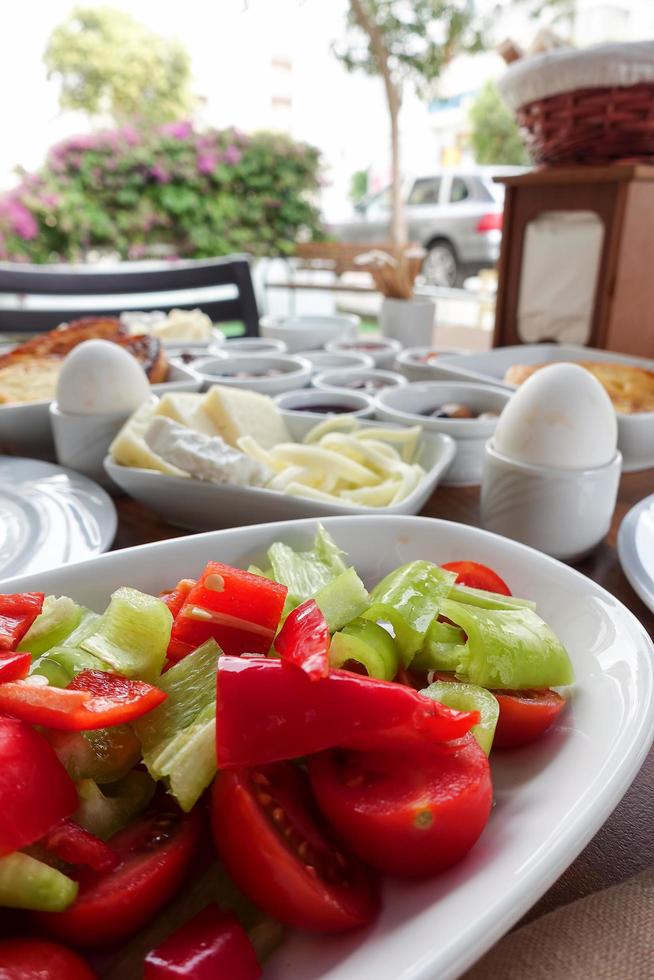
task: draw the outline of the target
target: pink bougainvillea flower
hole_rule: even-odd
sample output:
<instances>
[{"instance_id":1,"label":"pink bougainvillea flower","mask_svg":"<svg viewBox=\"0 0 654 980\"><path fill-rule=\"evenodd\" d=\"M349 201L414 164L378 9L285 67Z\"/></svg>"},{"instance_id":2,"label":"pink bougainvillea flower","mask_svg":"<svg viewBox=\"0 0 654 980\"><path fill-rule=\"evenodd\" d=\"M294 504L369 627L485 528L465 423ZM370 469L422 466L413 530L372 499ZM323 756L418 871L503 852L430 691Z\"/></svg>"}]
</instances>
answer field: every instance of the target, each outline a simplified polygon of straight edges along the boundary
<instances>
[{"instance_id":1,"label":"pink bougainvillea flower","mask_svg":"<svg viewBox=\"0 0 654 980\"><path fill-rule=\"evenodd\" d=\"M236 165L242 160L242 154L238 147L231 143L224 151L222 158L225 163L232 165Z\"/></svg>"},{"instance_id":2,"label":"pink bougainvillea flower","mask_svg":"<svg viewBox=\"0 0 654 980\"><path fill-rule=\"evenodd\" d=\"M157 183L164 184L169 183L171 179L171 175L165 168L158 164L155 164L150 167L150 175L154 178Z\"/></svg>"},{"instance_id":3,"label":"pink bougainvillea flower","mask_svg":"<svg viewBox=\"0 0 654 980\"><path fill-rule=\"evenodd\" d=\"M213 173L218 162L218 157L213 153L205 152L198 154L197 160L197 169L199 173L206 175Z\"/></svg>"},{"instance_id":4,"label":"pink bougainvillea flower","mask_svg":"<svg viewBox=\"0 0 654 980\"><path fill-rule=\"evenodd\" d=\"M180 140L184 140L189 138L193 131L193 125L191 121L185 120L186 121L181 121L164 124L161 128L161 130L164 134Z\"/></svg>"}]
</instances>

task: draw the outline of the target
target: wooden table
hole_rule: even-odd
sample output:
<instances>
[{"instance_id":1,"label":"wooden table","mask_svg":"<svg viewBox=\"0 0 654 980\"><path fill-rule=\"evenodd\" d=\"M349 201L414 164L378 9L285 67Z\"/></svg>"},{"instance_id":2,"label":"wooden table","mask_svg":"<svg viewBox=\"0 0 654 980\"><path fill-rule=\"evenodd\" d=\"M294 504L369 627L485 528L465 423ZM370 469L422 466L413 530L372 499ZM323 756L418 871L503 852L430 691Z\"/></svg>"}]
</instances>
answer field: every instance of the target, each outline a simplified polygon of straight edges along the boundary
<instances>
[{"instance_id":1,"label":"wooden table","mask_svg":"<svg viewBox=\"0 0 654 980\"><path fill-rule=\"evenodd\" d=\"M526 919L532 919L559 906L619 882L654 865L654 838L651 815L654 798L654 748L627 794L596 836L576 860L527 915ZM588 557L574 566L611 592L633 612L654 638L654 616L634 593L621 570L616 551L617 530L626 512L637 502L654 491L654 470L622 475L619 497L610 532L606 540ZM114 547L122 548L182 535L187 532L160 522L140 504L127 498L117 500L119 528ZM479 487L462 488L438 488L421 513L426 516L444 518L466 524L479 525Z\"/></svg>"}]
</instances>

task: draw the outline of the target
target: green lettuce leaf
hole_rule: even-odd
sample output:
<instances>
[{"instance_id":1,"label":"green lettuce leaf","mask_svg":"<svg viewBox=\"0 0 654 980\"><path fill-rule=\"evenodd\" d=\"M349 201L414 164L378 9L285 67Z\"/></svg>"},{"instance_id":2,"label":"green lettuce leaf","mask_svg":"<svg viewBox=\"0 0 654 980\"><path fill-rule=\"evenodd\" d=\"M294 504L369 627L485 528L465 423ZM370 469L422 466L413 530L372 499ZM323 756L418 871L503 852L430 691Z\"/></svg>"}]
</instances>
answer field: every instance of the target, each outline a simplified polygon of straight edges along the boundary
<instances>
[{"instance_id":1,"label":"green lettuce leaf","mask_svg":"<svg viewBox=\"0 0 654 980\"><path fill-rule=\"evenodd\" d=\"M296 605L309 598L313 598L322 588L346 570L347 566L343 560L343 553L322 525L319 524L313 549L305 552L297 552L283 542L276 542L269 548L268 555L274 580L286 586Z\"/></svg>"}]
</instances>

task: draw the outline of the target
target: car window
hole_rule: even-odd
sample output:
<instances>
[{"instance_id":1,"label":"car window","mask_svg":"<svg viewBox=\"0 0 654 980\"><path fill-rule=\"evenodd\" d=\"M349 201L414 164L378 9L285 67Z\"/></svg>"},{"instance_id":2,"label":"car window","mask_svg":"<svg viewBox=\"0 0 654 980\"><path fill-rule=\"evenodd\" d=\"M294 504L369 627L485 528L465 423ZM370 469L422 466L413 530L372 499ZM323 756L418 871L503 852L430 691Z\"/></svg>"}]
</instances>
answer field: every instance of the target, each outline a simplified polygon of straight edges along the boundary
<instances>
[{"instance_id":1,"label":"car window","mask_svg":"<svg viewBox=\"0 0 654 980\"><path fill-rule=\"evenodd\" d=\"M377 194L370 198L366 209L367 216L371 216L388 212L391 206L391 188L389 186Z\"/></svg>"},{"instance_id":2,"label":"car window","mask_svg":"<svg viewBox=\"0 0 654 980\"><path fill-rule=\"evenodd\" d=\"M465 181L459 177L454 177L452 180L450 192L450 203L457 203L469 198L469 191Z\"/></svg>"},{"instance_id":3,"label":"car window","mask_svg":"<svg viewBox=\"0 0 654 980\"><path fill-rule=\"evenodd\" d=\"M416 180L410 193L407 204L411 205L429 205L438 203L440 194L441 180L438 176L433 178L424 178Z\"/></svg>"}]
</instances>

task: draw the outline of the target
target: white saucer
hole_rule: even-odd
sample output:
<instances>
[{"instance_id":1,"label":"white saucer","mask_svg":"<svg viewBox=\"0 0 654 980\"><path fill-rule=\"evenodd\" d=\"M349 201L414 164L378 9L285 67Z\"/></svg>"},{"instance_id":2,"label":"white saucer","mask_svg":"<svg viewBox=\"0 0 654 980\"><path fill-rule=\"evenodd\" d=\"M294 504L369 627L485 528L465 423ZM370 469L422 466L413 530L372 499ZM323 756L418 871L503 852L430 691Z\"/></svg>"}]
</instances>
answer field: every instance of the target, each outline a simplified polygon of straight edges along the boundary
<instances>
[{"instance_id":1,"label":"white saucer","mask_svg":"<svg viewBox=\"0 0 654 980\"><path fill-rule=\"evenodd\" d=\"M654 612L654 493L641 501L630 510L622 521L618 535L618 554L623 571L633 588L646 605Z\"/></svg>"},{"instance_id":2,"label":"white saucer","mask_svg":"<svg viewBox=\"0 0 654 980\"><path fill-rule=\"evenodd\" d=\"M0 579L50 569L98 555L109 548L116 532L117 518L113 502L103 489L87 478L68 469L37 460L4 456L0 458Z\"/></svg>"}]
</instances>

